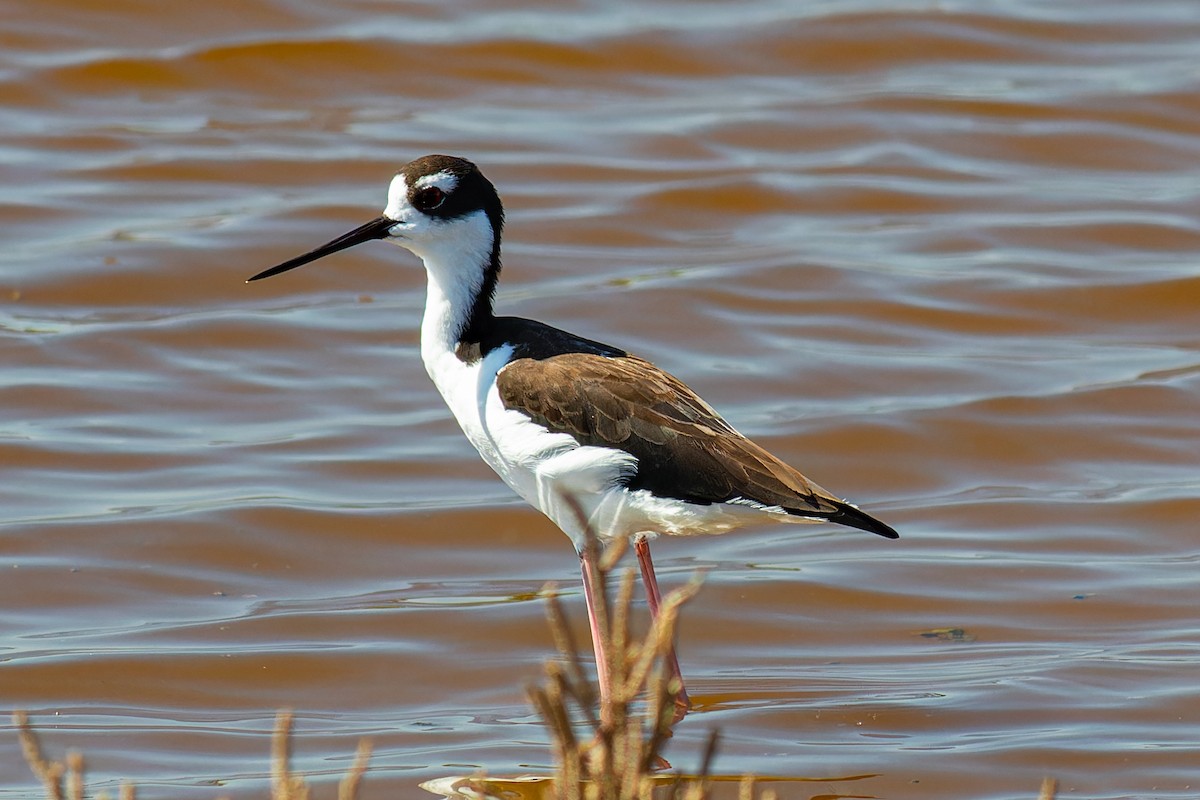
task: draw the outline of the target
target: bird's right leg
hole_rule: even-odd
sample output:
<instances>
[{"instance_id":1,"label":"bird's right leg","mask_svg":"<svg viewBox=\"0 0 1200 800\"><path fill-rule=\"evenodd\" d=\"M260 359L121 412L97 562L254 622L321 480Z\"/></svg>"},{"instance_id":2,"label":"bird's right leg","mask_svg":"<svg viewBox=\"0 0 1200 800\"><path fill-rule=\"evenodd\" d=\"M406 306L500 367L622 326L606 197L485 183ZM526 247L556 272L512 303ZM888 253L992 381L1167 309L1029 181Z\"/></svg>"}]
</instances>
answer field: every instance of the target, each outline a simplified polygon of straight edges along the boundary
<instances>
[{"instance_id":1,"label":"bird's right leg","mask_svg":"<svg viewBox=\"0 0 1200 800\"><path fill-rule=\"evenodd\" d=\"M639 534L635 539L635 551L637 555L643 583L646 591L648 604L652 618L657 619L661 603L661 597L650 553L648 537ZM684 718L691 707L691 703L682 676L673 641L666 656L666 665L672 678L679 680L679 691L675 698L675 712L672 724L676 724Z\"/></svg>"}]
</instances>

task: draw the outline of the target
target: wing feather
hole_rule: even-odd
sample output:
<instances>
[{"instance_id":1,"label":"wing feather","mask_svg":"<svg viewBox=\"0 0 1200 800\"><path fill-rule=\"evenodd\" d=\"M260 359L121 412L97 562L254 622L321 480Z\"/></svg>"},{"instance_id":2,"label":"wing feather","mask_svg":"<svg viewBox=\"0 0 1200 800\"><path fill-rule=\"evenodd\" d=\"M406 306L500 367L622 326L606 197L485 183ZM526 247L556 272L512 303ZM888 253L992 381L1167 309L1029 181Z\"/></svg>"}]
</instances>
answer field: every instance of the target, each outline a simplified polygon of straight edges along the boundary
<instances>
[{"instance_id":1,"label":"wing feather","mask_svg":"<svg viewBox=\"0 0 1200 800\"><path fill-rule=\"evenodd\" d=\"M681 381L647 361L633 356L570 352L539 359L522 357L503 367L496 378L502 404L554 430L570 434L582 444L616 447L638 458L638 471L629 478L629 489L648 489L656 494L702 504L737 501L781 508L791 514L826 519L894 538L897 534L889 527L840 500L738 432Z\"/></svg>"}]
</instances>

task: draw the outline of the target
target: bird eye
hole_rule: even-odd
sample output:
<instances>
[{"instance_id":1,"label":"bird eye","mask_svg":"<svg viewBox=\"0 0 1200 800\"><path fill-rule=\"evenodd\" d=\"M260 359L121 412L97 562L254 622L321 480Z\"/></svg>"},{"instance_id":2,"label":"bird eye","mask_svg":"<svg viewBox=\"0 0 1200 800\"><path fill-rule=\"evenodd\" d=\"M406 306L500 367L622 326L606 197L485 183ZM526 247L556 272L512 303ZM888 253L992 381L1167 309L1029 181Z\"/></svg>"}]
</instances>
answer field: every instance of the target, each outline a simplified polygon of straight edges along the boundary
<instances>
[{"instance_id":1,"label":"bird eye","mask_svg":"<svg viewBox=\"0 0 1200 800\"><path fill-rule=\"evenodd\" d=\"M438 187L434 186L429 186L415 193L412 199L413 206L419 210L425 212L431 211L439 207L444 202L446 195L444 191Z\"/></svg>"}]
</instances>

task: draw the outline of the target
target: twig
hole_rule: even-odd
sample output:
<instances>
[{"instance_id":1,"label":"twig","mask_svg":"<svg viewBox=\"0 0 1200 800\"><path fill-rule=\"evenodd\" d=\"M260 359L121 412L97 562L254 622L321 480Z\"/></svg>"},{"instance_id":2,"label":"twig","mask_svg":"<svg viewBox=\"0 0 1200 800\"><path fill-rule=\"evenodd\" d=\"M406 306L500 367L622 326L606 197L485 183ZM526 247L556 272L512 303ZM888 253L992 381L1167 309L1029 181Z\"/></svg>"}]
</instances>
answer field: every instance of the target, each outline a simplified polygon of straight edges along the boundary
<instances>
[{"instance_id":1,"label":"twig","mask_svg":"<svg viewBox=\"0 0 1200 800\"><path fill-rule=\"evenodd\" d=\"M354 761L348 772L339 783L338 790L338 800L356 800L362 781L368 767L373 748L371 740L364 738L359 741Z\"/></svg>"},{"instance_id":2,"label":"twig","mask_svg":"<svg viewBox=\"0 0 1200 800\"><path fill-rule=\"evenodd\" d=\"M39 741L30 723L26 712L18 710L13 713L13 723L17 730L24 757L34 773L42 782L49 800L64 800L62 780L65 769L64 764L46 759L41 749Z\"/></svg>"}]
</instances>

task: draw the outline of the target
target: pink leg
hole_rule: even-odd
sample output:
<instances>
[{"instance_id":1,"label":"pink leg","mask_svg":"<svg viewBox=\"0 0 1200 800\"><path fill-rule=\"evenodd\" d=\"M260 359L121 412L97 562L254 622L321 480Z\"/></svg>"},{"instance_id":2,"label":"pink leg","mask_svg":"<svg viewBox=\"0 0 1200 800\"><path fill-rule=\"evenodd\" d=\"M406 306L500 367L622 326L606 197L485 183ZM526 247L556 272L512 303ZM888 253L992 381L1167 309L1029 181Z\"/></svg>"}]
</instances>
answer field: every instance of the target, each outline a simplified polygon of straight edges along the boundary
<instances>
[{"instance_id":1,"label":"pink leg","mask_svg":"<svg viewBox=\"0 0 1200 800\"><path fill-rule=\"evenodd\" d=\"M597 677L600 689L601 712L603 717L609 705L608 701L611 697L611 685L608 667L609 666L598 624L595 607L596 600L592 588L595 577L596 564L586 548L580 557L587 610L596 663Z\"/></svg>"},{"instance_id":2,"label":"pink leg","mask_svg":"<svg viewBox=\"0 0 1200 800\"><path fill-rule=\"evenodd\" d=\"M651 557L648 540L645 536L640 535L635 538L635 548L652 618L657 618L661 602L661 597ZM679 680L680 690L675 700L675 712L674 723L681 721L691 707L690 701L683 680L675 649L673 644L667 655L667 666L672 677Z\"/></svg>"}]
</instances>

